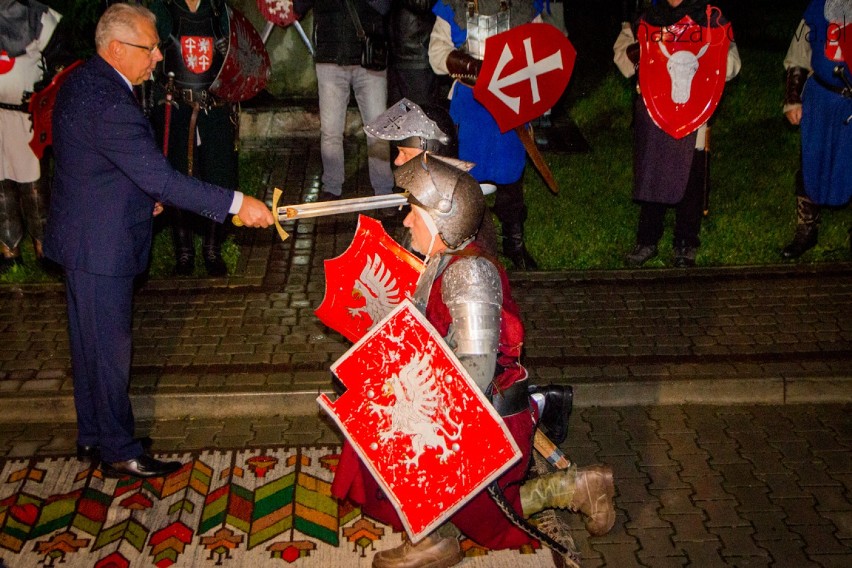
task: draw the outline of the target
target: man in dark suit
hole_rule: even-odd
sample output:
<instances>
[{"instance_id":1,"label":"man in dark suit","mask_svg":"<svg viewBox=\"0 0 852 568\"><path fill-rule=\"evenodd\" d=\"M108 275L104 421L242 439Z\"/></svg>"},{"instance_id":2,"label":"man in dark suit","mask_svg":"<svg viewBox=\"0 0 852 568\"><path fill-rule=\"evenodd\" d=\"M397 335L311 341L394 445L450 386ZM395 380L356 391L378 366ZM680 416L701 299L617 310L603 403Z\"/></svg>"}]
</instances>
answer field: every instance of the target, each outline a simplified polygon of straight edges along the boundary
<instances>
[{"instance_id":1,"label":"man in dark suit","mask_svg":"<svg viewBox=\"0 0 852 568\"><path fill-rule=\"evenodd\" d=\"M109 6L96 27L96 55L70 77L59 92L53 116L53 128L56 174L44 246L45 254L65 268L70 341L78 428L78 457L92 457L99 453L106 474L151 477L169 474L180 467L179 462L163 462L146 455L134 434L134 420L128 392L131 357L132 298L134 277L144 271L149 260L153 216L161 211L163 203L186 209L222 223L229 213L236 214L246 226L268 227L274 219L263 201L180 174L172 168L157 147L152 130L131 89L143 82L162 58L153 13L135 4L120 3Z\"/></svg>"}]
</instances>

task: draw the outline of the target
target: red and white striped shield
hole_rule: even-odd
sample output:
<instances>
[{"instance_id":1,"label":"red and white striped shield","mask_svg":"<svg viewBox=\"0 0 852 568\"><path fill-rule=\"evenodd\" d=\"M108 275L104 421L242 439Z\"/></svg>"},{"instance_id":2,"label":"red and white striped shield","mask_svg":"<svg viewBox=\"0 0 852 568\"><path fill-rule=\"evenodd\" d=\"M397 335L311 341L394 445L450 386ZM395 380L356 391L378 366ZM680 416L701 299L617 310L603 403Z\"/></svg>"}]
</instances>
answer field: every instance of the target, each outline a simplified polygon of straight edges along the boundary
<instances>
[{"instance_id":1,"label":"red and white striped shield","mask_svg":"<svg viewBox=\"0 0 852 568\"><path fill-rule=\"evenodd\" d=\"M365 333L405 299L411 297L424 266L422 262L391 238L377 220L360 214L357 228L351 244L342 255L325 261L326 292L322 302L314 312L324 324L340 333L353 342L359 340Z\"/></svg>"},{"instance_id":2,"label":"red and white striped shield","mask_svg":"<svg viewBox=\"0 0 852 568\"><path fill-rule=\"evenodd\" d=\"M405 300L330 367L346 388L346 392L333 402L325 395L320 395L317 402L334 420L393 504L411 539L416 542L447 520L450 516L520 459L521 453L508 429L438 333L410 301Z\"/></svg>"}]
</instances>

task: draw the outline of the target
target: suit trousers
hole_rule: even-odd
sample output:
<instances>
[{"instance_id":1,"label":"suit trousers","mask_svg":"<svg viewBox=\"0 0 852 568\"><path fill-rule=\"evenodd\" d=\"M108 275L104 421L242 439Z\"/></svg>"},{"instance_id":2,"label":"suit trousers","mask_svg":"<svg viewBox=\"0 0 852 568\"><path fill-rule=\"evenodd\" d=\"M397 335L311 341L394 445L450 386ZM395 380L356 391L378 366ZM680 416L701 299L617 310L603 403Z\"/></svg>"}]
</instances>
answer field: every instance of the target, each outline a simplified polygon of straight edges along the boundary
<instances>
[{"instance_id":1,"label":"suit trousers","mask_svg":"<svg viewBox=\"0 0 852 568\"><path fill-rule=\"evenodd\" d=\"M68 269L66 273L66 286L69 338L72 361L73 382L79 444L99 447L103 461L114 462L135 458L142 454L142 446L134 438L134 418L129 396L129 383L132 352L132 308L134 276L109 276Z\"/></svg>"}]
</instances>

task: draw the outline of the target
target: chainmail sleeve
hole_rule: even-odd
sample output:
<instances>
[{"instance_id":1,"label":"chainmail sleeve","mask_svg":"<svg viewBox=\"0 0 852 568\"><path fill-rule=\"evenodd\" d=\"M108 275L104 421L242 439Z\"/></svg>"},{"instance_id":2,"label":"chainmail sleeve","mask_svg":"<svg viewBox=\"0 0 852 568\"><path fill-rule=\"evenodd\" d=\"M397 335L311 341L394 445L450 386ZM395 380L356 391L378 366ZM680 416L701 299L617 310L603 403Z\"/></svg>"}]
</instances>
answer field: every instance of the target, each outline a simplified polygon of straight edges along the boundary
<instances>
[{"instance_id":1,"label":"chainmail sleeve","mask_svg":"<svg viewBox=\"0 0 852 568\"><path fill-rule=\"evenodd\" d=\"M503 298L499 272L491 262L481 257L467 257L454 262L447 268L443 279L442 298L448 309L452 320L446 340L479 388L484 392L494 378L499 340Z\"/></svg>"}]
</instances>

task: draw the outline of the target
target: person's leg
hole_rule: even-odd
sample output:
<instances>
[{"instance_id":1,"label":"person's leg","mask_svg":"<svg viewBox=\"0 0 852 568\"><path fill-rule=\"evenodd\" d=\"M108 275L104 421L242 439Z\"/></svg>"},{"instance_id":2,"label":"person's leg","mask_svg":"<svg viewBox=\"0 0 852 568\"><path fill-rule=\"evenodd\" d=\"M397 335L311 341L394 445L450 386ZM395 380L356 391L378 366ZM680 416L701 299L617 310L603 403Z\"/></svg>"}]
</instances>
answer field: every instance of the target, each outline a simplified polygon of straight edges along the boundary
<instances>
[{"instance_id":1,"label":"person's leg","mask_svg":"<svg viewBox=\"0 0 852 568\"><path fill-rule=\"evenodd\" d=\"M385 72L371 71L357 66L354 71L352 85L361 116L363 124L368 124L372 122L387 109L387 81ZM375 195L384 195L392 193L394 185L394 180L390 164L390 147L388 141L367 135L368 167L370 180Z\"/></svg>"},{"instance_id":2,"label":"person's leg","mask_svg":"<svg viewBox=\"0 0 852 568\"><path fill-rule=\"evenodd\" d=\"M663 204L647 202L641 202L637 232L636 243L633 249L625 258L625 263L630 267L639 267L658 254L658 243L663 234L665 217L667 206Z\"/></svg>"},{"instance_id":3,"label":"person's leg","mask_svg":"<svg viewBox=\"0 0 852 568\"><path fill-rule=\"evenodd\" d=\"M802 171L799 169L796 174L795 194L796 198L796 226L793 238L781 251L781 256L786 260L796 259L815 246L818 241L818 229L821 218L821 207L813 202L807 195L805 191Z\"/></svg>"},{"instance_id":4,"label":"person's leg","mask_svg":"<svg viewBox=\"0 0 852 568\"><path fill-rule=\"evenodd\" d=\"M706 163L704 152L696 152L684 196L675 208L676 219L675 221L673 246L674 250L674 267L689 267L695 265L695 259L700 243L699 235L703 215Z\"/></svg>"},{"instance_id":5,"label":"person's leg","mask_svg":"<svg viewBox=\"0 0 852 568\"><path fill-rule=\"evenodd\" d=\"M0 180L0 274L17 264L21 264L21 253L19 245L23 235L23 225L19 201L19 192L20 184L11 180Z\"/></svg>"},{"instance_id":6,"label":"person's leg","mask_svg":"<svg viewBox=\"0 0 852 568\"><path fill-rule=\"evenodd\" d=\"M71 341L74 376L75 402L78 414L79 444L98 445L104 462L118 462L135 458L142 454L141 444L134 439L134 419L128 391L132 348L132 311L133 277L114 277L90 274L85 272L69 270L66 275L69 317L69 336ZM93 435L97 435L97 444L90 444Z\"/></svg>"},{"instance_id":7,"label":"person's leg","mask_svg":"<svg viewBox=\"0 0 852 568\"><path fill-rule=\"evenodd\" d=\"M495 202L493 211L502 225L503 252L511 261L516 269L523 270L536 270L538 266L525 247L524 229L527 213L524 201L523 186L523 174L520 179L513 183L507 184L496 184Z\"/></svg>"},{"instance_id":8,"label":"person's leg","mask_svg":"<svg viewBox=\"0 0 852 568\"><path fill-rule=\"evenodd\" d=\"M321 155L323 170L321 179L324 193L328 193L334 196L340 196L345 177L343 137L348 103L350 98L350 69L339 65L322 63L317 63L316 68L320 119Z\"/></svg>"}]
</instances>

